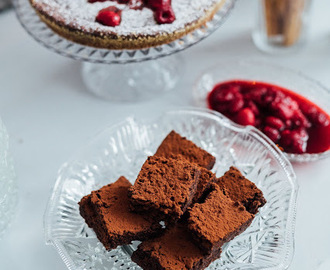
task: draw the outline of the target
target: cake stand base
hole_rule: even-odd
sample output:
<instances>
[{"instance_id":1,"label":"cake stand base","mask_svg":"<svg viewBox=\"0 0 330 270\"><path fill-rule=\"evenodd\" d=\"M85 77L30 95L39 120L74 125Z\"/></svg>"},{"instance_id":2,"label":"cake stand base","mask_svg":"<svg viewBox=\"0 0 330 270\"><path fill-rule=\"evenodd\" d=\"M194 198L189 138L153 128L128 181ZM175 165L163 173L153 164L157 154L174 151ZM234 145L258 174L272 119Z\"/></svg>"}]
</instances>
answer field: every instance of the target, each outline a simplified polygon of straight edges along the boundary
<instances>
[{"instance_id":1,"label":"cake stand base","mask_svg":"<svg viewBox=\"0 0 330 270\"><path fill-rule=\"evenodd\" d=\"M175 86L181 76L183 65L182 57L176 55L149 61L121 64L97 64L86 62L83 63L82 70L82 77L89 91L100 98L116 102L133 102L147 100L158 96L165 92L172 90Z\"/></svg>"}]
</instances>

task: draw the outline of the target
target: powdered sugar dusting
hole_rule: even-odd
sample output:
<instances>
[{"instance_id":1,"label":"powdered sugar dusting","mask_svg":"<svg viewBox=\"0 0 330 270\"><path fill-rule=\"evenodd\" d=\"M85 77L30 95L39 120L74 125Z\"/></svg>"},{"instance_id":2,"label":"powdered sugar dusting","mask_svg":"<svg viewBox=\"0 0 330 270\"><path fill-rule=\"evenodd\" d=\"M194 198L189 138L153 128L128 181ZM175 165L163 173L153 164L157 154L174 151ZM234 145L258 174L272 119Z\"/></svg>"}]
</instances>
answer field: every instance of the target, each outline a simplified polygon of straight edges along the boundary
<instances>
[{"instance_id":1,"label":"powdered sugar dusting","mask_svg":"<svg viewBox=\"0 0 330 270\"><path fill-rule=\"evenodd\" d=\"M96 32L105 34L110 33L115 33L118 35L153 35L161 33L172 33L177 30L182 29L187 25L202 17L208 9L212 7L221 0L172 0L172 6L177 20L170 24L159 24L154 20L153 13L149 8L144 8L140 10L129 9L128 6L112 1L89 3L85 0L33 0L35 6L42 10L56 20L75 29L90 32ZM122 16L121 25L114 27L104 26L96 22L95 19L100 10L109 6L114 6L122 10Z\"/></svg>"}]
</instances>

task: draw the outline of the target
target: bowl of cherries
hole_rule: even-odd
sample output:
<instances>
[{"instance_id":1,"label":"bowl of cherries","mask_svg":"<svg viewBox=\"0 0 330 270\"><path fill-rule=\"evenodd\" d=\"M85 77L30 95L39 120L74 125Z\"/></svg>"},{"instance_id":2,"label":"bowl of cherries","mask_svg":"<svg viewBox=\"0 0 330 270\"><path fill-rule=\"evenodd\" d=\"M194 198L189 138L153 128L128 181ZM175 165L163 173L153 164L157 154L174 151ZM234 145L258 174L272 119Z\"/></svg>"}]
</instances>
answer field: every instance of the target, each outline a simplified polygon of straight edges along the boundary
<instances>
[{"instance_id":1,"label":"bowl of cherries","mask_svg":"<svg viewBox=\"0 0 330 270\"><path fill-rule=\"evenodd\" d=\"M330 91L316 81L301 73L285 68L258 62L247 61L221 63L216 66L205 71L196 82L194 90L194 99L199 106L206 107L219 112L237 124L245 126L253 126L261 131L286 154L291 161L304 162L330 157Z\"/></svg>"}]
</instances>

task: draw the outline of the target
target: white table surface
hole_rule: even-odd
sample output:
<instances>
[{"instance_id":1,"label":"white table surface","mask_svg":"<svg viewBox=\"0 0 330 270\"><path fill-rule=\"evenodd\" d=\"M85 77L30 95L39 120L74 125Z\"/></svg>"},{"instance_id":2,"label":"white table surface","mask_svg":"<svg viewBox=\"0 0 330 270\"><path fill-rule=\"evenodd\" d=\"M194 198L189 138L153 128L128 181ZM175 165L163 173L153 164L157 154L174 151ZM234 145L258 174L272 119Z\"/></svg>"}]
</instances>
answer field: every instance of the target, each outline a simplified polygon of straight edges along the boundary
<instances>
[{"instance_id":1,"label":"white table surface","mask_svg":"<svg viewBox=\"0 0 330 270\"><path fill-rule=\"evenodd\" d=\"M246 59L256 59L278 64L300 70L330 87L330 42L329 1L314 1L311 16L309 40L304 49L299 52L283 56L272 56L261 53L253 45L250 34L254 24L255 12L255 1L245 1L241 0L237 5L230 17L221 28L204 41L181 53L186 63L183 78L176 90L152 101L129 105L113 104L98 99L87 93L81 79L79 62L58 55L46 49L33 40L21 27L12 11L0 13L0 114L10 134L11 149L14 157L19 187L19 200L16 217L5 236L0 242L0 270L40 270L67 269L55 249L45 245L43 233L43 214L59 168L69 157L95 134L106 126L117 122L130 115L146 117L150 112L191 105L191 90L194 80L201 71L214 63L233 58ZM330 159L303 165L294 165L300 187L298 200L295 255L289 270L330 269L330 202L329 198L330 182L329 169Z\"/></svg>"}]
</instances>

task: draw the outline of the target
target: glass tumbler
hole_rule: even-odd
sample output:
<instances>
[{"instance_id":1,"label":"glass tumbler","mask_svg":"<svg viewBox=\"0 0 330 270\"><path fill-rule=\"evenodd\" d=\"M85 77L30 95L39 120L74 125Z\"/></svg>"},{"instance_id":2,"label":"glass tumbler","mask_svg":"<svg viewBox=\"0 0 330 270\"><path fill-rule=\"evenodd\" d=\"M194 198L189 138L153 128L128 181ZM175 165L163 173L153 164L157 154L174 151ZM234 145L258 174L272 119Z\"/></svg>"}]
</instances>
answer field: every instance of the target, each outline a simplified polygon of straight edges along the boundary
<instances>
[{"instance_id":1,"label":"glass tumbler","mask_svg":"<svg viewBox=\"0 0 330 270\"><path fill-rule=\"evenodd\" d=\"M287 52L295 50L305 43L307 35L308 21L308 17L310 6L310 0L258 0L258 10L257 23L252 35L254 43L260 50L271 53L276 53Z\"/></svg>"}]
</instances>

